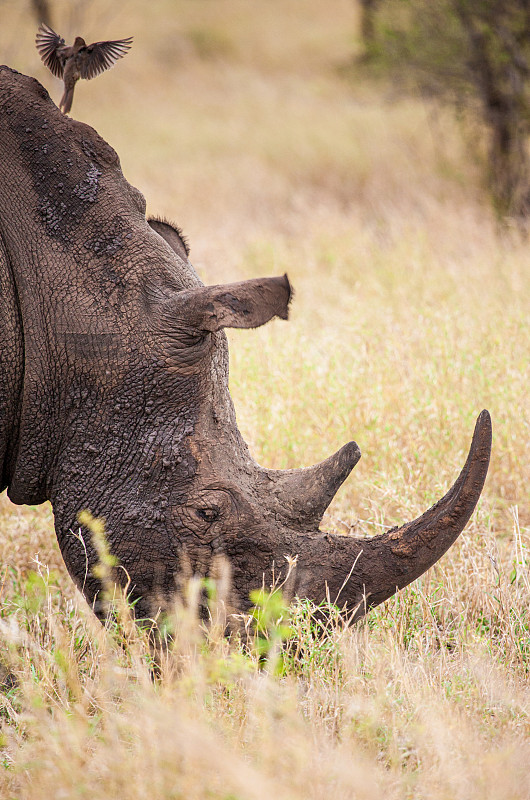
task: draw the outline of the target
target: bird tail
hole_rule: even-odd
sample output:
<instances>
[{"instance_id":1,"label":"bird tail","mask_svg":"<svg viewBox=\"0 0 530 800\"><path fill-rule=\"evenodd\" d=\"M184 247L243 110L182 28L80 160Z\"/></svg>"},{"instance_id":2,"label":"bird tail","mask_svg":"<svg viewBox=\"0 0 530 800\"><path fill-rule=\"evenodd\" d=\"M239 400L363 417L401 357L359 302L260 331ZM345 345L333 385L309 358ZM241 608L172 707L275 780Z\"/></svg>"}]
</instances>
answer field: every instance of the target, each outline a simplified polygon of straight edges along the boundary
<instances>
[{"instance_id":1,"label":"bird tail","mask_svg":"<svg viewBox=\"0 0 530 800\"><path fill-rule=\"evenodd\" d=\"M68 114L71 109L73 101L74 91L75 85L70 88L65 88L64 93L59 105L60 108L64 114Z\"/></svg>"}]
</instances>

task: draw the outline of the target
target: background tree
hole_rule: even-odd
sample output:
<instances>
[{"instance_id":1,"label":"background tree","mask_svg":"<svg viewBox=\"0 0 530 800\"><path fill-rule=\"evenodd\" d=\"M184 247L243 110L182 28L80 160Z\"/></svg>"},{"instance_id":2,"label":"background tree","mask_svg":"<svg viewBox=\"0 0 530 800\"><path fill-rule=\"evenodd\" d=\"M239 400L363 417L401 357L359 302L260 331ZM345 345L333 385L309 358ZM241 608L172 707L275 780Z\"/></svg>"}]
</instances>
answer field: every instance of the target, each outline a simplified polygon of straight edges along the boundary
<instances>
[{"instance_id":1,"label":"background tree","mask_svg":"<svg viewBox=\"0 0 530 800\"><path fill-rule=\"evenodd\" d=\"M52 19L50 5L49 0L31 0L32 8L38 24L43 23L51 27L52 25Z\"/></svg>"},{"instance_id":2,"label":"background tree","mask_svg":"<svg viewBox=\"0 0 530 800\"><path fill-rule=\"evenodd\" d=\"M523 219L530 217L530 0L439 0L435 4L425 0L377 0L377 15L371 19L373 43L370 47L372 57L385 64L396 78L413 83L423 91L449 100L461 108L477 112L485 124L488 132L488 183L497 209L501 214Z\"/></svg>"},{"instance_id":3,"label":"background tree","mask_svg":"<svg viewBox=\"0 0 530 800\"><path fill-rule=\"evenodd\" d=\"M376 31L375 18L377 6L380 0L360 0L361 12L360 24L362 41L364 46L364 50L363 59L368 60L371 58L375 48L377 47L376 38Z\"/></svg>"}]
</instances>

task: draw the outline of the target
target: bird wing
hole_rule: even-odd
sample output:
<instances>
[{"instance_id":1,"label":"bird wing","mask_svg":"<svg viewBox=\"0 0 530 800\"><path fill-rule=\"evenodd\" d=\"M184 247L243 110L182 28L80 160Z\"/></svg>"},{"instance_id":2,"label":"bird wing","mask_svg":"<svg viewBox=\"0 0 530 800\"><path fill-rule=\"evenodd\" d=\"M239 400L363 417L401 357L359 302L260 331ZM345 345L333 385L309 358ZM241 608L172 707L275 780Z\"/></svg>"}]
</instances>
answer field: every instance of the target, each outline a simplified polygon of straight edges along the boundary
<instances>
[{"instance_id":1,"label":"bird wing","mask_svg":"<svg viewBox=\"0 0 530 800\"><path fill-rule=\"evenodd\" d=\"M58 51L65 46L65 40L56 33L49 27L42 23L36 34L35 44L43 62L57 78L62 78L64 70L64 60Z\"/></svg>"},{"instance_id":2,"label":"bird wing","mask_svg":"<svg viewBox=\"0 0 530 800\"><path fill-rule=\"evenodd\" d=\"M84 56L81 62L80 69L81 77L85 79L91 79L112 66L119 59L125 55L132 45L133 37L129 37L124 39L109 41L98 42L88 45L82 54Z\"/></svg>"}]
</instances>

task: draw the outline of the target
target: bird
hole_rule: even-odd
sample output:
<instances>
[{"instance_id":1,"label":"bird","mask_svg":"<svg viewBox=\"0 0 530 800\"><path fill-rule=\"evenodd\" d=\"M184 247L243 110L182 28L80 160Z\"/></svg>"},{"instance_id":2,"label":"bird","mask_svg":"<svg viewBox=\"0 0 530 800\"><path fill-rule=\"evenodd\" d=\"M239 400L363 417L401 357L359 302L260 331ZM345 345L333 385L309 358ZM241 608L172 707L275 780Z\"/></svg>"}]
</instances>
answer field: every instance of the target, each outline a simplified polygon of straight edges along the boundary
<instances>
[{"instance_id":1,"label":"bird","mask_svg":"<svg viewBox=\"0 0 530 800\"><path fill-rule=\"evenodd\" d=\"M41 24L36 35L35 44L43 62L56 77L63 79L64 83L64 91L59 107L64 114L69 114L72 106L75 84L80 78L91 79L113 66L116 61L124 56L132 45L133 37L110 41L101 41L87 45L82 37L76 36L73 46L67 46L64 39L51 28L45 24Z\"/></svg>"}]
</instances>

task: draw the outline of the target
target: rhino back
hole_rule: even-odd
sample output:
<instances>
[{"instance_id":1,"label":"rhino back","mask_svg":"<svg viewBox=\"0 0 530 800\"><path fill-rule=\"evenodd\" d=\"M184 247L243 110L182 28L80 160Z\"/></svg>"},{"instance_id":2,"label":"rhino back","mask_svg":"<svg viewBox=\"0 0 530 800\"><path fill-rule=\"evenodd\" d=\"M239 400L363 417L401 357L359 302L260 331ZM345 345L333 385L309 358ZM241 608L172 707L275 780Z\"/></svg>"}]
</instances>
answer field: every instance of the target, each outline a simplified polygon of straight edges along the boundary
<instances>
[{"instance_id":1,"label":"rhino back","mask_svg":"<svg viewBox=\"0 0 530 800\"><path fill-rule=\"evenodd\" d=\"M2 281L11 287L1 300L3 341L11 342L0 357L2 376L2 447L11 451L7 480L12 501L34 504L49 499L57 457L71 419L82 418L84 385L93 386L99 402L111 401L115 383L142 362L146 322L145 290L151 286L155 294L178 290L197 281L188 267L146 223L144 196L124 179L116 152L90 127L62 115L38 81L0 66L0 230L3 242Z\"/></svg>"}]
</instances>

